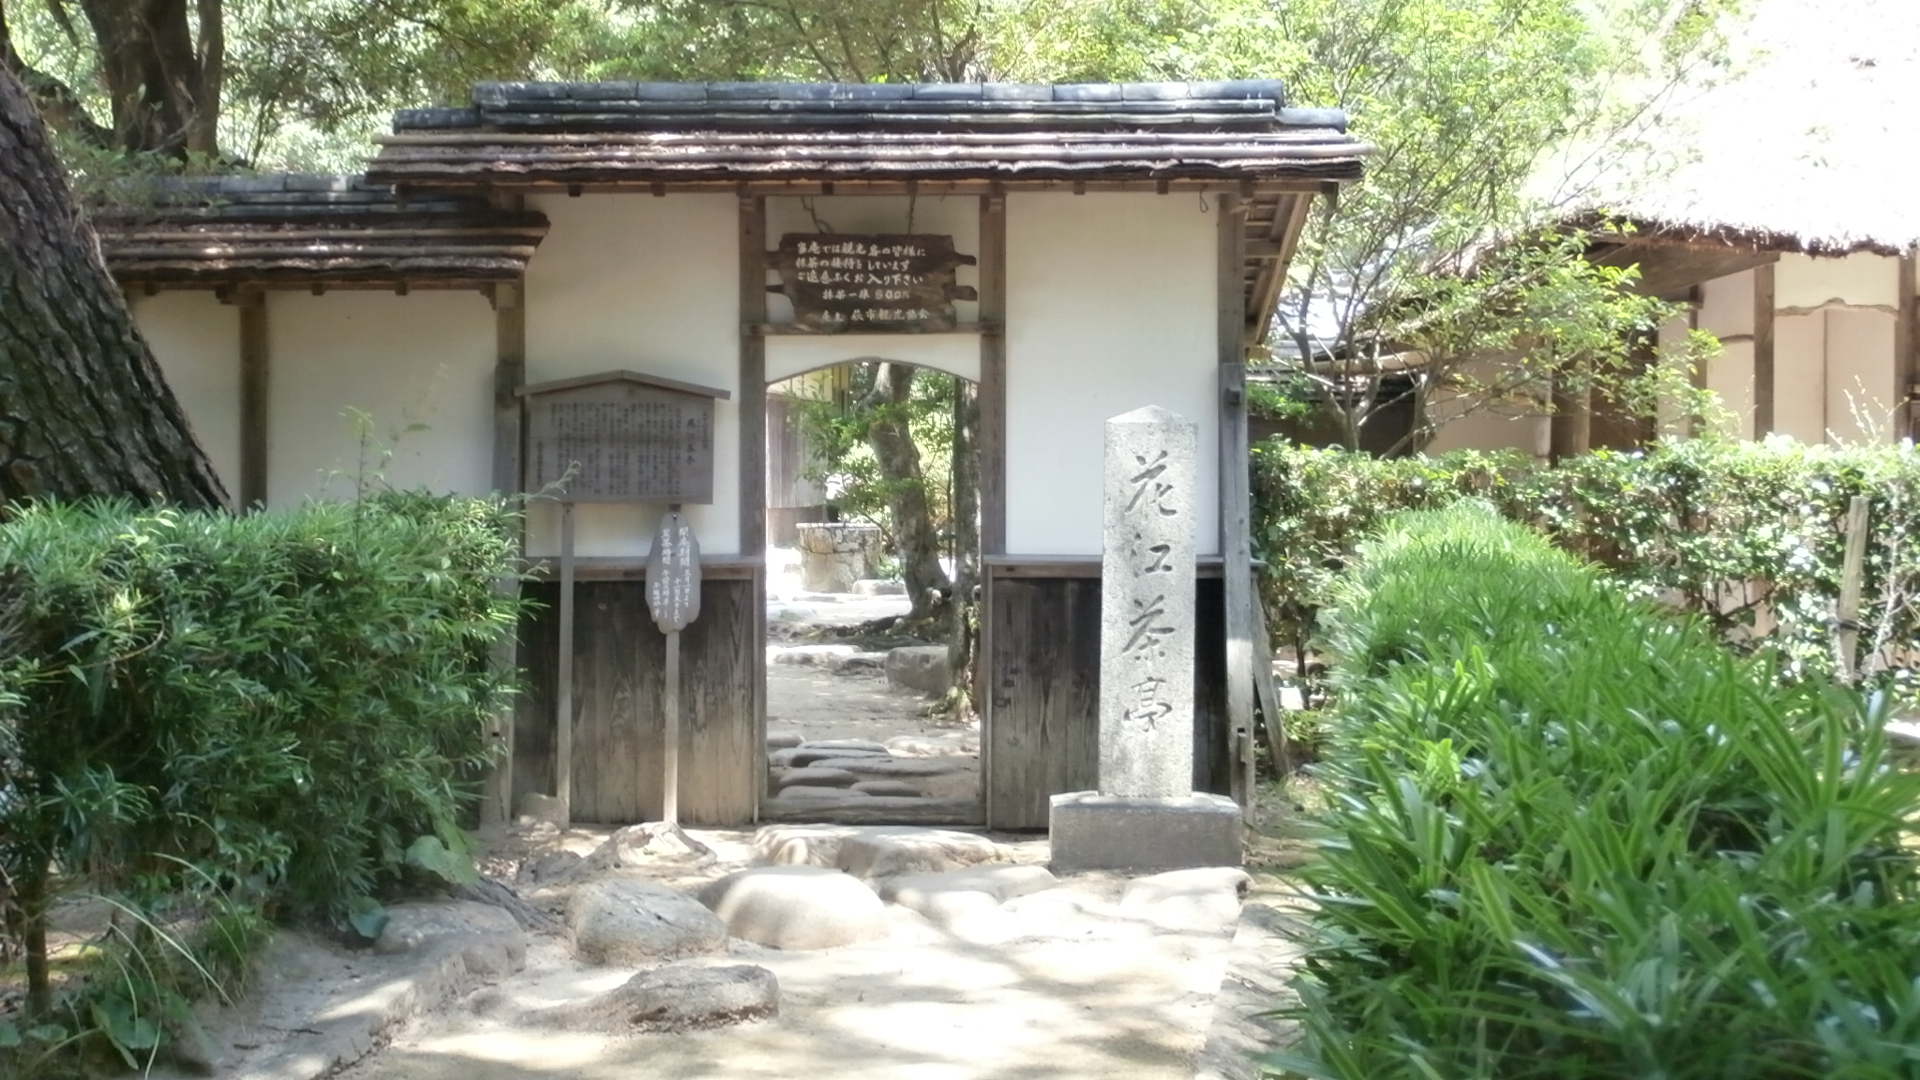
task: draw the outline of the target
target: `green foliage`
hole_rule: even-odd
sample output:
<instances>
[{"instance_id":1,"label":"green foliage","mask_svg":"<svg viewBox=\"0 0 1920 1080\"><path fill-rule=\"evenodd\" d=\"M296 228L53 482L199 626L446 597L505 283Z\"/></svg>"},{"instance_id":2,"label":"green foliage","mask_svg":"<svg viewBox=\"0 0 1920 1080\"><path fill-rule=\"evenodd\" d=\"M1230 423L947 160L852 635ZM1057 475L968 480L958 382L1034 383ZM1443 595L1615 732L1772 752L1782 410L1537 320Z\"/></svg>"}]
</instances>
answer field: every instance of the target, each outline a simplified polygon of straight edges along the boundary
<instances>
[{"instance_id":1,"label":"green foliage","mask_svg":"<svg viewBox=\"0 0 1920 1080\"><path fill-rule=\"evenodd\" d=\"M923 492L931 513L930 526L940 535L950 535L952 527L951 505L954 377L935 371L915 371L910 399L899 407L871 395L875 364L851 364L845 400L806 396L791 399L814 459L803 475L826 492L828 503L842 520L861 521L880 527L887 551L895 551L895 527L889 507L898 485L915 485ZM919 452L921 478L894 480L884 475L869 442L869 429L877 422L903 424ZM898 559L889 555L893 568L882 576L898 576Z\"/></svg>"},{"instance_id":2,"label":"green foliage","mask_svg":"<svg viewBox=\"0 0 1920 1080\"><path fill-rule=\"evenodd\" d=\"M9 694L0 716L0 908L9 908L7 943L32 949L34 926L57 892L82 889L111 897L145 928L106 952L127 978L92 977L81 997L122 1051L140 1051L139 1027L116 1026L120 999L145 1023L171 988L190 992L233 981L265 915L311 916L342 924L411 869L459 882L473 874L459 820L486 752L482 721L506 705L512 680L490 662L489 649L514 631L518 603L495 590L496 580L514 575L513 515L495 502L382 491L363 500L236 517L105 504L29 506L0 525L0 559L14 616L1 685ZM178 974L183 957L201 972L198 982Z\"/></svg>"},{"instance_id":3,"label":"green foliage","mask_svg":"<svg viewBox=\"0 0 1920 1080\"><path fill-rule=\"evenodd\" d=\"M1701 627L1634 601L1593 569L1484 507L1465 504L1398 517L1335 588L1326 633L1340 682L1329 754L1317 774L1329 787L1316 860L1303 873L1317 900L1297 1011L1307 1034L1299 1053L1274 1057L1273 1067L1314 1078L1902 1077L1912 1075L1920 1036L1920 1000L1909 968L1920 941L1920 885L1907 817L1920 799L1920 777L1889 765L1877 711L1825 683L1778 684L1768 660L1732 656Z\"/></svg>"},{"instance_id":4,"label":"green foliage","mask_svg":"<svg viewBox=\"0 0 1920 1080\"><path fill-rule=\"evenodd\" d=\"M1769 644L1788 677L1826 677L1834 670L1831 616L1839 589L1847 504L1856 494L1871 499L1871 532L1863 594L1862 670L1875 681L1910 697L1914 672L1907 666L1920 637L1920 455L1910 447L1807 447L1785 439L1758 444L1698 439L1664 442L1644 453L1595 452L1546 469L1524 458L1473 453L1391 460L1266 443L1253 451L1254 546L1266 563L1261 589L1276 640L1305 650L1335 581L1362 538L1395 511L1445 506L1464 497L1482 498L1511 520L1534 526L1561 547L1596 561L1633 595L1662 601L1700 618L1721 640L1743 651Z\"/></svg>"}]
</instances>

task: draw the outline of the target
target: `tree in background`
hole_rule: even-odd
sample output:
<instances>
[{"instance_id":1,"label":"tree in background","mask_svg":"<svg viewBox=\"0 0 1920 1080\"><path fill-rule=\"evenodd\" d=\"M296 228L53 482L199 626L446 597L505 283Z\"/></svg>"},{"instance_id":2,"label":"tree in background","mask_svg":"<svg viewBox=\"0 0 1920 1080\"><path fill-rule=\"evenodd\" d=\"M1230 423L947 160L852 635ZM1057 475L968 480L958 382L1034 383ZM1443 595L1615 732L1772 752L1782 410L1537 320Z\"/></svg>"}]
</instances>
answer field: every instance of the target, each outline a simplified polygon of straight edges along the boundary
<instances>
[{"instance_id":1,"label":"tree in background","mask_svg":"<svg viewBox=\"0 0 1920 1080\"><path fill-rule=\"evenodd\" d=\"M97 244L72 199L57 156L24 86L8 71L0 69L0 503L42 497L122 496L207 509L224 505L227 497L106 269Z\"/></svg>"}]
</instances>

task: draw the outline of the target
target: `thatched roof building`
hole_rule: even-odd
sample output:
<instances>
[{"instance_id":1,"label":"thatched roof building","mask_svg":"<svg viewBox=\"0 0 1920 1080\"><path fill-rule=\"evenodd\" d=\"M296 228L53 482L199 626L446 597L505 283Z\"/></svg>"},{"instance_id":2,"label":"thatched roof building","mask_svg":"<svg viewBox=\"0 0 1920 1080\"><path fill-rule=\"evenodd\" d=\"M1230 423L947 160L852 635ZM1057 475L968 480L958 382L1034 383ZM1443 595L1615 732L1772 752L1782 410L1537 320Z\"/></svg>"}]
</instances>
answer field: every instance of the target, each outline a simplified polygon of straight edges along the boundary
<instances>
[{"instance_id":1,"label":"thatched roof building","mask_svg":"<svg viewBox=\"0 0 1920 1080\"><path fill-rule=\"evenodd\" d=\"M1652 238L1828 256L1864 252L1898 256L1920 243L1920 199L1914 198L1916 103L1920 103L1920 3L1905 0L1758 0L1734 31L1732 72L1715 74L1718 84L1681 94L1661 118L1661 130L1691 150L1668 174L1622 179L1599 197L1607 208L1636 223Z\"/></svg>"}]
</instances>

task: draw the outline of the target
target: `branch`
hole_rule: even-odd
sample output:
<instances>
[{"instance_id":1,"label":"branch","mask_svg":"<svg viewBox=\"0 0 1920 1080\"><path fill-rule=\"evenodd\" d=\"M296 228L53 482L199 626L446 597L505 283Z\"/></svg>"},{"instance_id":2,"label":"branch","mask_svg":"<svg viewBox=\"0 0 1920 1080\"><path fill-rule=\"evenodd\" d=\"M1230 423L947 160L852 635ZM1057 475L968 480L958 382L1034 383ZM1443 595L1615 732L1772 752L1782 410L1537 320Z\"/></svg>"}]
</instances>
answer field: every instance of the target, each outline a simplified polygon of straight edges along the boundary
<instances>
[{"instance_id":1,"label":"branch","mask_svg":"<svg viewBox=\"0 0 1920 1080\"><path fill-rule=\"evenodd\" d=\"M101 149L111 149L115 146L112 130L95 122L88 113L79 94L61 80L27 65L13 48L5 15L4 0L0 0L0 65L20 80L47 127Z\"/></svg>"}]
</instances>

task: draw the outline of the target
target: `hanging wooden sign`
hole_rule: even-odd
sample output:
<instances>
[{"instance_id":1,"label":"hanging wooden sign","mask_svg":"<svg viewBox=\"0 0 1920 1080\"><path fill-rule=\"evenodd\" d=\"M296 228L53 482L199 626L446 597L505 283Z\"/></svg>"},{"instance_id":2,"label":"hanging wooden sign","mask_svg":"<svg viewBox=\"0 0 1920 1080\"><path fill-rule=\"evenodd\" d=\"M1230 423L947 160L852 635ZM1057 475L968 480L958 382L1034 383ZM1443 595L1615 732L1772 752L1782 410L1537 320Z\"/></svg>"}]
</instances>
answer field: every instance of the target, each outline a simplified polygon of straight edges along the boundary
<instances>
[{"instance_id":1,"label":"hanging wooden sign","mask_svg":"<svg viewBox=\"0 0 1920 1080\"><path fill-rule=\"evenodd\" d=\"M700 610L700 550L690 524L676 508L663 516L645 567L645 594L650 613L661 632L671 634L683 629L697 618Z\"/></svg>"},{"instance_id":2,"label":"hanging wooden sign","mask_svg":"<svg viewBox=\"0 0 1920 1080\"><path fill-rule=\"evenodd\" d=\"M705 504L713 502L714 399L729 397L728 392L625 371L613 372L522 387L518 392L526 398L528 450L525 488L536 493L555 485L564 489L563 499L572 502L632 502Z\"/></svg>"},{"instance_id":3,"label":"hanging wooden sign","mask_svg":"<svg viewBox=\"0 0 1920 1080\"><path fill-rule=\"evenodd\" d=\"M953 301L978 299L975 288L954 283L957 267L976 264L975 257L956 253L952 236L912 234L857 235L793 232L782 236L779 250L769 253L770 264L779 271L783 284L771 289L788 295L794 306L796 327L825 333L864 332L925 332L951 330L957 324Z\"/></svg>"}]
</instances>

